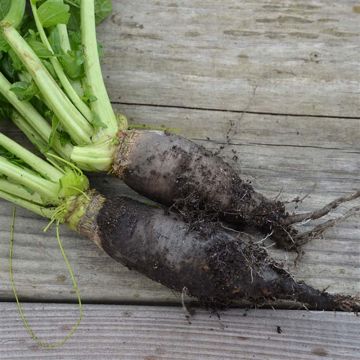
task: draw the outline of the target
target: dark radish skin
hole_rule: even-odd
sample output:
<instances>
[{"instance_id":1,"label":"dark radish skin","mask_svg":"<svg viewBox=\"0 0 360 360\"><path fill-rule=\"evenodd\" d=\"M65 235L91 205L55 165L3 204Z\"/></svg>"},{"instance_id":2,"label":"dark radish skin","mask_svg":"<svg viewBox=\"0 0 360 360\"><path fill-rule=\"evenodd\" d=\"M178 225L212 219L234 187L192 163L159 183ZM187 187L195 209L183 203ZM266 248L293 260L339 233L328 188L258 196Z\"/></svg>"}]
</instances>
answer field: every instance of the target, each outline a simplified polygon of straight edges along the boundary
<instances>
[{"instance_id":1,"label":"dark radish skin","mask_svg":"<svg viewBox=\"0 0 360 360\"><path fill-rule=\"evenodd\" d=\"M265 234L272 233L272 237L280 247L288 249L297 249L297 241L302 244L306 238L313 236L316 232L303 235L296 231L293 224L309 218L314 219L319 218L326 214L341 203L360 196L360 192L348 198L338 199L324 208L314 213L291 215L285 210L285 204L279 201L268 199L259 193L248 183L242 180L237 173L230 165L201 146L180 136L168 134L160 131L135 131L119 132L119 145L114 157L113 172L129 186L142 195L167 206L174 206L183 213L193 215L193 211L204 210L213 216L219 215L224 221L235 224L255 226Z\"/></svg>"},{"instance_id":2,"label":"dark radish skin","mask_svg":"<svg viewBox=\"0 0 360 360\"><path fill-rule=\"evenodd\" d=\"M106 200L102 195L92 192L87 199L81 196L73 200L66 221L81 234L91 239L110 256L124 265L141 273L171 289L181 292L186 288L189 294L199 299L201 303L214 306L225 306L237 300L247 300L254 304L276 299L291 300L303 303L309 308L321 310L334 310L359 311L359 303L351 297L332 295L314 289L302 283L298 283L278 264L269 257L264 249L251 242L249 236L242 234L235 237L233 233L223 229L216 224L206 223L196 230L190 230L188 224L184 223L177 214L170 213L161 208L148 206L126 197L118 197Z\"/></svg>"}]
</instances>

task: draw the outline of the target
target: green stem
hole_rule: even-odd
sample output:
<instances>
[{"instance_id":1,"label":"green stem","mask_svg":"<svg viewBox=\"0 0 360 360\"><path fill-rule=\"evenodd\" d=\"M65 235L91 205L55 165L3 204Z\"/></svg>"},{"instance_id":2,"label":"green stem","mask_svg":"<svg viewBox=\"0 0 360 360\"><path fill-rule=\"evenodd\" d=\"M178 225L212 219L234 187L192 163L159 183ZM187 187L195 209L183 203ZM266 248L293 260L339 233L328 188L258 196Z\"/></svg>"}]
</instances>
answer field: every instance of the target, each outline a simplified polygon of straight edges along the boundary
<instances>
[{"instance_id":1,"label":"green stem","mask_svg":"<svg viewBox=\"0 0 360 360\"><path fill-rule=\"evenodd\" d=\"M24 161L25 163L44 177L52 181L56 182L60 180L63 175L63 173L56 169L45 161L35 155L31 152L19 145L14 141L4 135L4 134L0 133L0 145L20 159Z\"/></svg>"},{"instance_id":2,"label":"green stem","mask_svg":"<svg viewBox=\"0 0 360 360\"><path fill-rule=\"evenodd\" d=\"M41 206L13 195L12 194L7 192L7 188L5 186L5 189L0 186L0 198L2 198L5 200L29 210L43 217L45 217L51 219L53 216L55 212L55 208L52 209Z\"/></svg>"},{"instance_id":3,"label":"green stem","mask_svg":"<svg viewBox=\"0 0 360 360\"><path fill-rule=\"evenodd\" d=\"M91 103L91 108L96 115L106 127L106 128L101 129L97 135L98 140L111 137L110 138L114 137L119 129L119 125L111 104L104 82L101 69L98 50L97 46L95 14L94 0L81 0L81 28L82 42L85 58L84 64L86 77L86 84L91 94L95 95L97 100ZM125 127L125 123L121 126Z\"/></svg>"},{"instance_id":4,"label":"green stem","mask_svg":"<svg viewBox=\"0 0 360 360\"><path fill-rule=\"evenodd\" d=\"M54 55L50 60L58 77L63 88L70 99L76 107L82 114L91 124L92 121L92 112L82 100L72 86L63 69L61 64L57 58ZM35 22L40 35L42 41L49 51L54 52L44 30L38 15L36 4L31 1L30 2Z\"/></svg>"},{"instance_id":5,"label":"green stem","mask_svg":"<svg viewBox=\"0 0 360 360\"><path fill-rule=\"evenodd\" d=\"M39 134L20 114L15 111L13 111L11 115L11 120L40 152L43 153L47 152L49 146L48 145Z\"/></svg>"},{"instance_id":6,"label":"green stem","mask_svg":"<svg viewBox=\"0 0 360 360\"><path fill-rule=\"evenodd\" d=\"M76 155L74 155L71 159L78 167L85 171L92 172L107 172L111 170L111 167L113 159L111 158L101 158L91 159L88 157L83 157Z\"/></svg>"},{"instance_id":7,"label":"green stem","mask_svg":"<svg viewBox=\"0 0 360 360\"><path fill-rule=\"evenodd\" d=\"M113 158L116 147L112 141L108 141L102 144L83 146L75 146L71 154L71 160L81 168L87 171L95 171L106 172L110 171L113 163Z\"/></svg>"},{"instance_id":8,"label":"green stem","mask_svg":"<svg viewBox=\"0 0 360 360\"><path fill-rule=\"evenodd\" d=\"M41 138L45 144L49 142L52 130L49 124L33 106L30 102L24 101L20 101L15 94L11 90L11 83L6 79L4 75L0 72L0 92L9 102L17 111L22 117L23 119L20 119L19 116L15 115L15 121L18 120L17 122L24 122L24 120L24 118L29 125ZM54 140L53 145L54 150L62 156L69 158L69 154L71 150L69 145L63 147L60 142L59 137L56 133ZM35 143L36 147L38 145ZM32 141L30 137L30 141Z\"/></svg>"},{"instance_id":9,"label":"green stem","mask_svg":"<svg viewBox=\"0 0 360 360\"><path fill-rule=\"evenodd\" d=\"M71 47L67 29L67 26L64 24L58 24L56 27L59 34L60 42L61 49L66 53L68 53L70 50L71 52Z\"/></svg>"},{"instance_id":10,"label":"green stem","mask_svg":"<svg viewBox=\"0 0 360 360\"><path fill-rule=\"evenodd\" d=\"M3 179L0 179L0 190L8 193L12 195L20 198L29 202L40 205L44 205L40 196L36 193L30 193L27 189L22 186Z\"/></svg>"},{"instance_id":11,"label":"green stem","mask_svg":"<svg viewBox=\"0 0 360 360\"><path fill-rule=\"evenodd\" d=\"M64 53L67 53L72 50L67 29L67 26L64 24L58 24L57 27L56 26L59 35L60 43L61 48ZM70 80L72 86L80 97L84 96L84 91L81 80Z\"/></svg>"},{"instance_id":12,"label":"green stem","mask_svg":"<svg viewBox=\"0 0 360 360\"><path fill-rule=\"evenodd\" d=\"M83 317L83 307L79 289L75 276L64 249L60 236L60 222L56 221L56 236L62 256L64 260L73 284L73 287L78 299L79 309L79 317L75 324L64 338L60 341L49 343L50 342L45 342L40 339L32 328L27 318L23 307L20 301L16 287L14 277L13 265L14 251L15 220L16 212L16 208L14 208L13 213L10 235L10 243L9 266L9 273L11 286L16 302L19 314L25 328L38 347L47 350L54 350L62 347L73 335L78 328Z\"/></svg>"},{"instance_id":13,"label":"green stem","mask_svg":"<svg viewBox=\"0 0 360 360\"><path fill-rule=\"evenodd\" d=\"M20 101L17 97L15 93L10 90L12 85L0 71L0 92L9 102L23 117L27 119L30 124L37 129L37 131L43 139L43 140L48 141L51 133L51 127L47 121L43 118L31 104L30 102L24 101Z\"/></svg>"},{"instance_id":14,"label":"green stem","mask_svg":"<svg viewBox=\"0 0 360 360\"><path fill-rule=\"evenodd\" d=\"M37 175L35 175L13 164L5 158L0 157L0 173L4 175L14 181L38 193L43 197L45 202L49 201L53 204L59 204L58 194L60 189L59 185L52 182L44 179Z\"/></svg>"},{"instance_id":15,"label":"green stem","mask_svg":"<svg viewBox=\"0 0 360 360\"><path fill-rule=\"evenodd\" d=\"M20 24L23 18L25 12L26 0L12 0L11 2L11 6L8 13L4 19L2 21L10 24L14 27L17 28Z\"/></svg>"},{"instance_id":16,"label":"green stem","mask_svg":"<svg viewBox=\"0 0 360 360\"><path fill-rule=\"evenodd\" d=\"M93 133L92 127L66 96L52 77L42 63L28 44L14 28L3 24L3 35L6 40L25 66L32 77L50 108L58 118L62 124L64 128L75 142L80 145L90 144Z\"/></svg>"}]
</instances>

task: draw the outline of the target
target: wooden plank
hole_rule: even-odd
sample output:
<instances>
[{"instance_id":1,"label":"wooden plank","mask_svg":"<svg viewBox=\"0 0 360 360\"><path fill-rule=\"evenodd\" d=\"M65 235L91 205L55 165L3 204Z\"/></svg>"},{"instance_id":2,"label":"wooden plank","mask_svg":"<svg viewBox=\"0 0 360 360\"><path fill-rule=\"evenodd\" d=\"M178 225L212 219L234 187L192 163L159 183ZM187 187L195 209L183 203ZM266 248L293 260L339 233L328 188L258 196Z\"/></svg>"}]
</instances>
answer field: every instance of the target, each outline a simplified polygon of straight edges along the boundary
<instances>
[{"instance_id":1,"label":"wooden plank","mask_svg":"<svg viewBox=\"0 0 360 360\"><path fill-rule=\"evenodd\" d=\"M62 348L49 351L42 350L30 339L18 317L15 305L10 303L0 303L2 318L0 325L0 349L2 359L75 359L133 359L154 360L167 359L175 360L230 359L303 360L332 359L353 360L358 359L360 348L360 320L353 314L294 311L255 310L247 312L240 310L231 310L221 313L220 319L215 315L199 309L191 319L191 324L187 321L181 308L169 307L113 306L86 305L83 323L74 337ZM73 305L33 304L25 304L26 313L33 328L41 338L51 342L62 339L76 318L76 310Z\"/></svg>"},{"instance_id":2,"label":"wooden plank","mask_svg":"<svg viewBox=\"0 0 360 360\"><path fill-rule=\"evenodd\" d=\"M231 162L244 177L251 179L258 190L274 198L282 190L281 199L287 200L310 193L309 197L300 206L299 211L314 209L337 197L360 188L359 168L360 170L359 146L360 124L359 120L274 116L230 113L181 109L167 109L156 107L127 106L119 108L137 123L161 125L172 128L177 128L180 133L192 137L210 149L220 151L220 146L225 146L219 154ZM95 246L64 228L62 232L63 241L78 278L84 300L90 302L181 302L178 296L138 274L127 270L103 254ZM68 301L75 299L65 267L61 259L53 233L42 234L41 230L47 222L22 210L18 212L15 248L15 277L19 292L23 299L35 300ZM286 262L299 280L304 280L321 289L329 286L329 291L356 294L360 292L360 249L359 216L354 216L326 233L324 239L316 239L305 248L306 253L295 270L292 261L295 257L269 248L273 255ZM0 208L0 299L13 299L8 278L8 249L11 206L2 202ZM109 177L95 174L92 178L92 184L109 196L115 193L131 193L122 183ZM18 132L7 123L1 129L19 140ZM338 216L348 207L360 202L345 206L333 215ZM235 151L239 159L234 161ZM208 135L213 141L206 140Z\"/></svg>"},{"instance_id":3,"label":"wooden plank","mask_svg":"<svg viewBox=\"0 0 360 360\"><path fill-rule=\"evenodd\" d=\"M201 141L205 140L212 141L216 145L238 145L311 148L315 150L329 149L345 151L360 151L360 145L358 139L360 132L360 119L352 119L321 117L301 117L273 115L240 113L217 111L212 111L139 105L118 105L114 104L116 111L125 114L134 126L147 128L167 128L186 137Z\"/></svg>"},{"instance_id":4,"label":"wooden plank","mask_svg":"<svg viewBox=\"0 0 360 360\"><path fill-rule=\"evenodd\" d=\"M112 98L114 102L170 105L188 107L271 113L360 117L360 64L358 60L360 49L360 17L357 0L307 0L302 2L283 0L252 0L248 1L226 0L220 2L211 0L150 0L124 1L114 1L114 14L98 31L105 50L104 69Z\"/></svg>"}]
</instances>

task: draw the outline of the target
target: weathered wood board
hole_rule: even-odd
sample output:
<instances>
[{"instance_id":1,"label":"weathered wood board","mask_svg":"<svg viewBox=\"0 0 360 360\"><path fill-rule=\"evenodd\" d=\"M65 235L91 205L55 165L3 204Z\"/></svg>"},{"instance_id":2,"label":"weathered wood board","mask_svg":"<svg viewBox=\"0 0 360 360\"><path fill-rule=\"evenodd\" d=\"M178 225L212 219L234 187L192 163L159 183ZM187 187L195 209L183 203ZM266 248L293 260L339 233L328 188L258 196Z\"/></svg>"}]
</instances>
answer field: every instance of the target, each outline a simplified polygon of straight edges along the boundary
<instances>
[{"instance_id":1,"label":"weathered wood board","mask_svg":"<svg viewBox=\"0 0 360 360\"><path fill-rule=\"evenodd\" d=\"M197 310L189 325L181 308L171 307L111 306L85 305L85 317L78 331L62 349L48 351L40 349L28 336L17 316L15 304L0 303L0 308L2 320L0 324L0 347L2 351L1 360L32 359L85 359L158 360L162 359L175 360L261 359L272 360L288 359L305 360L317 360L323 358L334 360L356 360L360 351L360 325L359 318L352 314L293 311L253 310L246 312L239 310L228 310L219 317L202 310ZM72 305L26 304L26 310L30 322L40 338L52 342L61 340L76 319L76 308Z\"/></svg>"},{"instance_id":2,"label":"weathered wood board","mask_svg":"<svg viewBox=\"0 0 360 360\"><path fill-rule=\"evenodd\" d=\"M327 115L343 117L360 117L360 71L359 54L360 16L358 0L344 0L340 1L326 0L291 1L285 0L250 0L246 1L232 0L217 1L211 0L162 0L156 1L139 0L135 1L114 1L114 14L101 28L99 34L105 49L104 67L112 99L117 102L180 106L212 109L306 115Z\"/></svg>"}]
</instances>

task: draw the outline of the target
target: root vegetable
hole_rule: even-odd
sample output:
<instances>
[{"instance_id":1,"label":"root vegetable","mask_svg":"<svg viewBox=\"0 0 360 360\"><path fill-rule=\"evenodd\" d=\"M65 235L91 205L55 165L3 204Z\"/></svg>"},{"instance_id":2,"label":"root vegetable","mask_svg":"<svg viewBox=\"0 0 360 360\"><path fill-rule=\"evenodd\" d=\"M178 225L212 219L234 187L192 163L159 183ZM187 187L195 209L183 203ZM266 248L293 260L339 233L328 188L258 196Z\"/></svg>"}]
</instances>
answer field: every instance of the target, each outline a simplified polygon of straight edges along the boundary
<instances>
[{"instance_id":1,"label":"root vegetable","mask_svg":"<svg viewBox=\"0 0 360 360\"><path fill-rule=\"evenodd\" d=\"M296 282L280 265L270 258L265 250L252 242L249 236L242 234L236 235L207 222L199 229L189 231L189 227L175 214L166 214L163 209L148 206L125 197L107 199L93 192L89 201L82 197L75 199L72 212L67 219L71 223L74 216L77 220L77 224L71 224L79 233L90 238L113 258L130 268L138 271L168 287L179 292L186 288L189 294L199 299L201 303L213 306L225 306L236 300L249 300L253 305L277 299L297 301L304 304L309 308L321 310L339 310L358 311L360 304L352 297L333 295L319 291L303 283ZM87 204L81 218L77 213L77 208L84 208L84 200Z\"/></svg>"},{"instance_id":2,"label":"root vegetable","mask_svg":"<svg viewBox=\"0 0 360 360\"><path fill-rule=\"evenodd\" d=\"M322 217L344 202L360 197L360 191L350 195L335 200L323 208L311 213L299 214L290 214L286 211L285 204L280 201L268 199L259 193L247 182L241 179L239 175L233 168L220 158L195 143L180 136L173 135L158 131L133 131L119 133L119 145L114 157L113 173L123 179L125 183L139 193L153 200L168 206L173 206L189 217L194 217L198 211L206 212L210 217L215 218L219 217L227 222L239 225L250 225L256 227L266 234L272 234L272 238L277 242L279 246L288 249L296 249L313 236L319 234L336 223L333 221L315 228L311 232L299 234L292 225L308 219L314 220Z\"/></svg>"}]
</instances>

